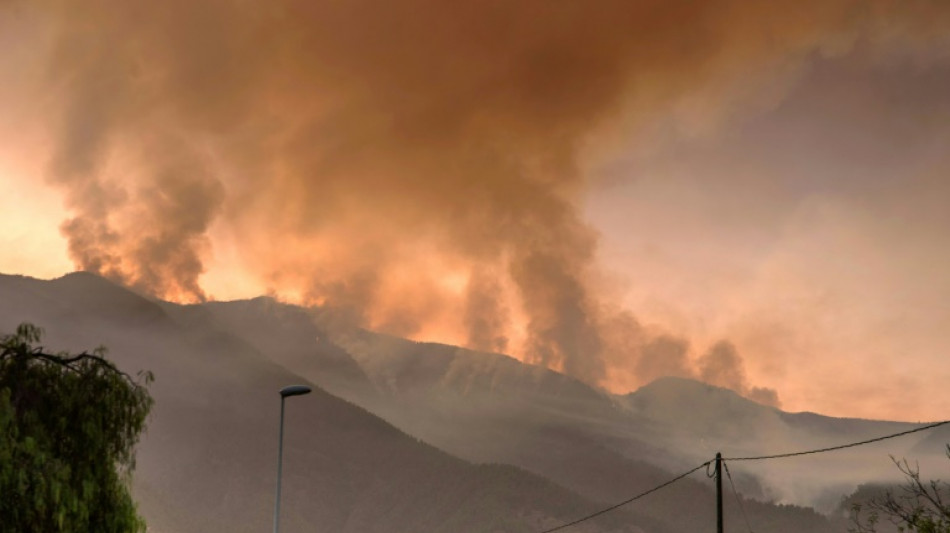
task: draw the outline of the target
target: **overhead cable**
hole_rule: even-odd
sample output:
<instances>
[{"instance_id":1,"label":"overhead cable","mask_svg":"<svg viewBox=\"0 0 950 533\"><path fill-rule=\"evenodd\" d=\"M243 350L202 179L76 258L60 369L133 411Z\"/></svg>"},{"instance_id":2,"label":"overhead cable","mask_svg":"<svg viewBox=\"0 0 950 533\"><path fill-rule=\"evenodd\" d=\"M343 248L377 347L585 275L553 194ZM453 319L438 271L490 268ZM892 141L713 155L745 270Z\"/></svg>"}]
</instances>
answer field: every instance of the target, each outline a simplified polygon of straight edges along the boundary
<instances>
[{"instance_id":1,"label":"overhead cable","mask_svg":"<svg viewBox=\"0 0 950 533\"><path fill-rule=\"evenodd\" d=\"M695 472L708 466L713 461L707 461L682 474L635 496L606 508L568 523L549 529L543 531L540 533L550 533L561 530L586 521L607 513L630 503L668 486L690 475Z\"/></svg>"},{"instance_id":2,"label":"overhead cable","mask_svg":"<svg viewBox=\"0 0 950 533\"><path fill-rule=\"evenodd\" d=\"M722 458L721 460L747 525L751 533L751 527L739 497L725 461L752 461L793 457L827 452L854 447L890 439L950 424L950 419L922 426L912 429L871 439L835 446L817 449L771 455L740 457ZM664 488L684 478L701 469L706 468L709 476L708 467L715 461L709 460L663 483L623 501L578 519L541 532L539 533L552 533L576 525L612 511Z\"/></svg>"},{"instance_id":3,"label":"overhead cable","mask_svg":"<svg viewBox=\"0 0 950 533\"><path fill-rule=\"evenodd\" d=\"M950 424L950 420L947 420L923 426L909 430L889 435L852 443L825 448L794 452L770 455L759 456L739 457L723 458L723 460L734 461L749 461L773 459L783 458L828 452L868 444L885 440L930 429L948 424Z\"/></svg>"},{"instance_id":4,"label":"overhead cable","mask_svg":"<svg viewBox=\"0 0 950 533\"><path fill-rule=\"evenodd\" d=\"M724 468L731 487L735 497L737 503L743 517L749 533L754 533L749 520L743 504L739 496L726 462L722 461L721 463Z\"/></svg>"}]
</instances>

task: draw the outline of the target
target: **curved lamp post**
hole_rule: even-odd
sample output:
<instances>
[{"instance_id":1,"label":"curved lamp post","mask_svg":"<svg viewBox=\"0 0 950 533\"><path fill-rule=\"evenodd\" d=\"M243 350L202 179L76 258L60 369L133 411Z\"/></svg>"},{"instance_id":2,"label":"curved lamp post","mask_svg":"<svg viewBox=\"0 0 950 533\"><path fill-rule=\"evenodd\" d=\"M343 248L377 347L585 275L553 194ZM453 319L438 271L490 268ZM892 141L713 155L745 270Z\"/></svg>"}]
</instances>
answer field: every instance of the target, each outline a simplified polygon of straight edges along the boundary
<instances>
[{"instance_id":1,"label":"curved lamp post","mask_svg":"<svg viewBox=\"0 0 950 533\"><path fill-rule=\"evenodd\" d=\"M292 385L284 388L280 390L281 402L279 440L278 455L277 478L276 499L274 517L274 533L279 533L279 517L281 488L282 462L282 449L284 416L284 401L287 397L292 396L304 395L311 392L311 388L303 385Z\"/></svg>"}]
</instances>

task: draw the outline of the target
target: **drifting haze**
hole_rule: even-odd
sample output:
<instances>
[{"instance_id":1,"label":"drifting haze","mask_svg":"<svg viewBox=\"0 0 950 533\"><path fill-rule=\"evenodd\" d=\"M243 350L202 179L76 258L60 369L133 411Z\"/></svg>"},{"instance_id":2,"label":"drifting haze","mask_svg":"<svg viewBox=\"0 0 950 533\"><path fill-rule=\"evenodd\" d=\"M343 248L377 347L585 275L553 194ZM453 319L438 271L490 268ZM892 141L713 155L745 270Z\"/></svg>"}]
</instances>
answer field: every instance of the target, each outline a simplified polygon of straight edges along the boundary
<instances>
[{"instance_id":1,"label":"drifting haze","mask_svg":"<svg viewBox=\"0 0 950 533\"><path fill-rule=\"evenodd\" d=\"M69 215L60 227L75 267L97 272L158 297L181 301L206 300L211 272L284 297L338 308L354 323L414 338L437 338L484 350L506 351L593 382L624 389L662 375L696 376L770 403L779 401L776 391L752 386L736 343L716 338L688 341L687 332L647 324L624 309L617 286L597 267L597 234L583 212L592 184L590 169L636 143L653 146L658 126L674 136L708 135L733 114L752 113L779 102L809 59L845 55L858 43L872 52L943 45L950 13L943 2L838 1L756 2L723 0L707 2L484 2L468 5L433 1L385 2L5 2L2 27L16 29L16 44L4 60L15 67L38 64L6 92L25 109L18 121L48 125L28 153L46 159L46 182L61 190ZM2 130L7 139L20 133L12 127Z\"/></svg>"}]
</instances>

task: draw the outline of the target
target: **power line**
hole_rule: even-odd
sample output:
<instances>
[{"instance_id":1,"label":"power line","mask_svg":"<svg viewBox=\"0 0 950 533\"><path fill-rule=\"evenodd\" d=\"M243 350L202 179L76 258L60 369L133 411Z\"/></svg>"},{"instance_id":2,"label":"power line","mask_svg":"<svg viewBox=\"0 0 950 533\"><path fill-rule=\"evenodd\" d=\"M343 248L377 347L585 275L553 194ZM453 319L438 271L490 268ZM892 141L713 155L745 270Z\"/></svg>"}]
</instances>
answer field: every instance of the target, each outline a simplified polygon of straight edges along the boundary
<instances>
[{"instance_id":1,"label":"power line","mask_svg":"<svg viewBox=\"0 0 950 533\"><path fill-rule=\"evenodd\" d=\"M542 533L550 533L564 529L607 513L630 503L668 486L686 477L699 470L708 466L713 461L707 461L686 472L667 481L648 490L621 502L591 514L581 518L541 532Z\"/></svg>"},{"instance_id":2,"label":"power line","mask_svg":"<svg viewBox=\"0 0 950 533\"><path fill-rule=\"evenodd\" d=\"M821 453L843 449L881 441L942 426L950 423L950 420L947 420L923 426L913 429L893 434L862 441L836 446L818 449L803 451L779 454L759 456L724 458L723 460L736 461L748 461L772 459L784 458L798 456Z\"/></svg>"},{"instance_id":3,"label":"power line","mask_svg":"<svg viewBox=\"0 0 950 533\"><path fill-rule=\"evenodd\" d=\"M750 533L752 529L725 461L751 461L783 458L815 454L849 448L886 440L950 424L950 420L930 424L901 432L866 440L825 448L771 455L727 458L722 458L721 460ZM703 468L707 469L707 476L712 477L716 474L710 475L708 468L714 461L710 460L703 463L686 472L648 490L621 502L578 519L541 532L542 533L550 533L570 527L607 513L630 503L668 486L682 479Z\"/></svg>"},{"instance_id":4,"label":"power line","mask_svg":"<svg viewBox=\"0 0 950 533\"><path fill-rule=\"evenodd\" d=\"M738 494L726 462L722 460L722 465L724 468L731 487L740 510L749 531L749 533L753 533L748 517L743 504Z\"/></svg>"}]
</instances>

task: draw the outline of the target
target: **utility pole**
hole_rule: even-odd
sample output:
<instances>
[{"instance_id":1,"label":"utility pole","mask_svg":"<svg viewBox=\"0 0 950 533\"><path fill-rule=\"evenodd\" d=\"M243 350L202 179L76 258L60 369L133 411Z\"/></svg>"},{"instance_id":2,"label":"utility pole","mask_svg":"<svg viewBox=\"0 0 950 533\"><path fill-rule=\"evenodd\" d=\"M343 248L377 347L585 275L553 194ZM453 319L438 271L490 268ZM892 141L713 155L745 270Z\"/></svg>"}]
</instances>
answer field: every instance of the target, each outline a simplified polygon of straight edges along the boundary
<instances>
[{"instance_id":1,"label":"utility pole","mask_svg":"<svg viewBox=\"0 0 950 533\"><path fill-rule=\"evenodd\" d=\"M716 484L716 499L717 521L717 533L724 533L723 522L723 510L722 487L722 458L721 453L717 452L715 460L715 471L714 469Z\"/></svg>"}]
</instances>

